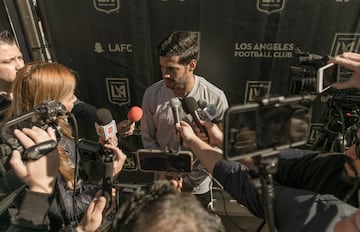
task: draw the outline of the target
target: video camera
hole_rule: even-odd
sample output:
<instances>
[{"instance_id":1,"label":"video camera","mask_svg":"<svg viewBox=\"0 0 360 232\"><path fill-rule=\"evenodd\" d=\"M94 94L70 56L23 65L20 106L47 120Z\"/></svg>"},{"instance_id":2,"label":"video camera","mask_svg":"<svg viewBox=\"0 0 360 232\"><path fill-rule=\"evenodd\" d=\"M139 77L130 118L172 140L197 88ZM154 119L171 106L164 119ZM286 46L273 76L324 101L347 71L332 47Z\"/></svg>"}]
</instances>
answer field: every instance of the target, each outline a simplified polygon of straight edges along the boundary
<instances>
[{"instance_id":1,"label":"video camera","mask_svg":"<svg viewBox=\"0 0 360 232\"><path fill-rule=\"evenodd\" d=\"M345 129L359 122L360 120L360 91L357 89L348 89L338 90L333 88L329 88L324 94L320 95L320 101L327 104L327 111L325 111L324 119L327 123L325 127L333 133L344 133L344 129Z\"/></svg>"},{"instance_id":2,"label":"video camera","mask_svg":"<svg viewBox=\"0 0 360 232\"><path fill-rule=\"evenodd\" d=\"M331 57L328 55L324 55L312 54L307 52L303 52L298 49L294 51L294 58L293 63L290 67L288 79L289 81L289 95L295 95L299 94L299 95L312 93L316 92L316 86L317 70L322 66L326 64Z\"/></svg>"},{"instance_id":3,"label":"video camera","mask_svg":"<svg viewBox=\"0 0 360 232\"><path fill-rule=\"evenodd\" d=\"M338 108L346 110L359 110L360 106L360 90L356 88L352 88L340 90L332 88L330 88L320 96L321 101L323 102L327 102L329 108Z\"/></svg>"},{"instance_id":4,"label":"video camera","mask_svg":"<svg viewBox=\"0 0 360 232\"><path fill-rule=\"evenodd\" d=\"M18 150L22 155L23 160L32 159L39 159L43 155L47 153L56 147L57 142L53 141L48 141L25 151L24 147L23 147L15 137L13 133L14 129L31 128L32 126L36 126L45 129L52 127L55 131L56 136L58 141L59 141L62 135L59 127L56 123L56 118L59 116L63 116L67 114L65 107L60 103L54 100L51 100L37 106L31 111L25 114L10 120L4 123L1 129L1 134L2 144L0 144L0 156L1 160L6 161L8 156L12 153L13 150Z\"/></svg>"},{"instance_id":5,"label":"video camera","mask_svg":"<svg viewBox=\"0 0 360 232\"><path fill-rule=\"evenodd\" d=\"M320 133L310 149L326 151L343 151L345 147L351 146L356 140L356 133L360 120L360 91L357 89L347 89L339 90L332 88L330 88L318 96L320 103L324 105L321 117L318 119L323 125L322 129Z\"/></svg>"}]
</instances>

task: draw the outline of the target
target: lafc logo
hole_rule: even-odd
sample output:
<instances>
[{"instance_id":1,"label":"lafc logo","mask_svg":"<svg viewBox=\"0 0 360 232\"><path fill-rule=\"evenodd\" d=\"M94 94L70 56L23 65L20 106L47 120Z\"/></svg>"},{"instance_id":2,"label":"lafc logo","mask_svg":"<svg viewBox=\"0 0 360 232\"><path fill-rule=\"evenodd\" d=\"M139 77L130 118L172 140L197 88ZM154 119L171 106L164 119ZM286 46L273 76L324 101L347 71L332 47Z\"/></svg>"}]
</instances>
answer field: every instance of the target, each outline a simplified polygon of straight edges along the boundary
<instances>
[{"instance_id":1,"label":"lafc logo","mask_svg":"<svg viewBox=\"0 0 360 232\"><path fill-rule=\"evenodd\" d=\"M245 96L245 103L254 102L255 99L257 99L265 97L269 95L271 86L271 82L269 81L247 81L246 91Z\"/></svg>"},{"instance_id":2,"label":"lafc logo","mask_svg":"<svg viewBox=\"0 0 360 232\"><path fill-rule=\"evenodd\" d=\"M313 144L319 139L321 131L323 130L324 125L320 123L313 123L310 128L308 137L307 144L311 145Z\"/></svg>"},{"instance_id":3,"label":"lafc logo","mask_svg":"<svg viewBox=\"0 0 360 232\"><path fill-rule=\"evenodd\" d=\"M136 164L136 160L135 153L131 152L127 152L126 154L127 156L123 166L123 170L126 171L137 171L138 169Z\"/></svg>"},{"instance_id":4,"label":"lafc logo","mask_svg":"<svg viewBox=\"0 0 360 232\"><path fill-rule=\"evenodd\" d=\"M94 6L96 10L107 13L108 14L112 12L116 11L120 9L120 5L119 0L93 0Z\"/></svg>"},{"instance_id":5,"label":"lafc logo","mask_svg":"<svg viewBox=\"0 0 360 232\"><path fill-rule=\"evenodd\" d=\"M130 102L130 95L129 90L128 79L126 78L106 78L106 82L107 88L108 98L111 103L120 105L127 104Z\"/></svg>"},{"instance_id":6,"label":"lafc logo","mask_svg":"<svg viewBox=\"0 0 360 232\"><path fill-rule=\"evenodd\" d=\"M268 13L268 14L280 11L282 11L284 7L285 3L286 0L257 0L257 7L258 11Z\"/></svg>"},{"instance_id":7,"label":"lafc logo","mask_svg":"<svg viewBox=\"0 0 360 232\"><path fill-rule=\"evenodd\" d=\"M344 52L353 52L358 53L360 49L359 50L360 40L360 33L336 33L333 40L331 52L330 51L331 56L335 56L340 54Z\"/></svg>"}]
</instances>

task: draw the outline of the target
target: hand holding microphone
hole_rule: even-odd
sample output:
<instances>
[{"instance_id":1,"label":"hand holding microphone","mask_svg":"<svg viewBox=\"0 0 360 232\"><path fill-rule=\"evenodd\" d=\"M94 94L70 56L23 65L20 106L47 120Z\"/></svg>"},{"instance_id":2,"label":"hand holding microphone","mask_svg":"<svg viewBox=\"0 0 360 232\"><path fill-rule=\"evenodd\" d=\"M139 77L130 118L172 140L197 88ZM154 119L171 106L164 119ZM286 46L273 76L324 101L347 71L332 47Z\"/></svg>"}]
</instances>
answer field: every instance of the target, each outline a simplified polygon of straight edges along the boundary
<instances>
[{"instance_id":1,"label":"hand holding microphone","mask_svg":"<svg viewBox=\"0 0 360 232\"><path fill-rule=\"evenodd\" d=\"M104 168L103 171L103 194L107 201L106 206L107 209L111 206L112 192L113 180L113 176L117 175L121 170L124 163L126 159L126 155L117 147L117 131L116 124L112 117L111 112L107 109L103 108L96 111L96 121L95 125L97 133L98 133L100 142L104 142L103 161Z\"/></svg>"},{"instance_id":2,"label":"hand holding microphone","mask_svg":"<svg viewBox=\"0 0 360 232\"><path fill-rule=\"evenodd\" d=\"M185 112L186 113L191 114L192 117L197 127L199 128L200 132L206 135L207 138L208 136L208 132L200 122L201 119L199 115L199 110L201 110L198 103L197 103L193 97L188 97L183 100L183 108Z\"/></svg>"},{"instance_id":3,"label":"hand holding microphone","mask_svg":"<svg viewBox=\"0 0 360 232\"><path fill-rule=\"evenodd\" d=\"M117 128L119 132L119 137L122 138L132 135L135 127L135 123L139 121L142 117L143 116L143 112L141 108L137 106L133 106L129 111L127 115L127 118L129 119L121 121L117 124Z\"/></svg>"},{"instance_id":4,"label":"hand holding microphone","mask_svg":"<svg viewBox=\"0 0 360 232\"><path fill-rule=\"evenodd\" d=\"M117 130L116 123L113 119L111 112L107 109L105 108L101 108L96 111L96 121L95 125L96 131L99 137L99 142L104 145L106 143L110 143L114 145L117 145L117 136L116 138Z\"/></svg>"}]
</instances>

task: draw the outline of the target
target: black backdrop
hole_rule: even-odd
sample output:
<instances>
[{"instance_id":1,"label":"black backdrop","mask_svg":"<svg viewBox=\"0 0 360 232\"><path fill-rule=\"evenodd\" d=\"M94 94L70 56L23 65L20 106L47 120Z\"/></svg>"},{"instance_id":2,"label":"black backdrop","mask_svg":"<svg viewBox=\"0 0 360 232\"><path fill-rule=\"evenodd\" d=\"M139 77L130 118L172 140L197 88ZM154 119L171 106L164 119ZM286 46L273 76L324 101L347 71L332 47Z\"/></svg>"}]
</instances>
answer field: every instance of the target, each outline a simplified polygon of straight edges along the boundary
<instances>
[{"instance_id":1,"label":"black backdrop","mask_svg":"<svg viewBox=\"0 0 360 232\"><path fill-rule=\"evenodd\" d=\"M289 95L291 80L290 66L298 66L295 50L316 54L333 56L345 51L359 52L360 32L359 28L360 0L193 0L41 0L37 0L39 8L38 14L43 24L52 53L53 60L66 65L79 73L78 98L99 107L105 107L111 110L116 120L125 119L128 109L134 105L140 105L145 88L161 78L158 66L157 45L163 36L174 30L184 30L201 31L201 58L196 72L224 90L231 105L250 101L256 96L267 94L276 95ZM315 77L313 72L306 77Z\"/></svg>"},{"instance_id":2,"label":"black backdrop","mask_svg":"<svg viewBox=\"0 0 360 232\"><path fill-rule=\"evenodd\" d=\"M39 3L42 17L45 22L51 46L55 52L54 56L57 61L77 70L81 79L79 85L80 97L98 106L105 106L120 114L126 111L129 106L140 104L144 89L154 82L160 79L156 49L158 43L163 36L173 30L193 30L201 32L201 58L197 72L224 90L228 96L231 104L241 103L251 100L251 96L246 95L250 90L247 86L247 81L260 81L271 82L270 94L287 95L289 86L289 66L294 63L294 52L297 48L303 51L323 55L336 55L345 50L358 51L359 36L358 29L360 1L352 0L341 1L337 0L256 0L226 0L132 0L92 1L86 0L68 1L40 0ZM118 95L115 90L120 88L126 85L124 95Z\"/></svg>"}]
</instances>

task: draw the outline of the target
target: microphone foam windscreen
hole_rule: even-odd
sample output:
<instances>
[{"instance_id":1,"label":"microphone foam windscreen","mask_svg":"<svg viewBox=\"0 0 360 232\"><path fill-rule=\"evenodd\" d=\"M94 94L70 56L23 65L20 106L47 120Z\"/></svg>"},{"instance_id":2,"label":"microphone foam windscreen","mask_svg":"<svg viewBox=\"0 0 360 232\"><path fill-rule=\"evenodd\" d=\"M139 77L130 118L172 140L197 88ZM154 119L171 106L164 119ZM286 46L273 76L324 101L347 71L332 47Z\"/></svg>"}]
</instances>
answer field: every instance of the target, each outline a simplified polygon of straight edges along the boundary
<instances>
[{"instance_id":1,"label":"microphone foam windscreen","mask_svg":"<svg viewBox=\"0 0 360 232\"><path fill-rule=\"evenodd\" d=\"M127 118L131 121L135 122L139 121L142 117L143 115L143 111L140 107L136 106L133 106L129 111L127 115Z\"/></svg>"},{"instance_id":2,"label":"microphone foam windscreen","mask_svg":"<svg viewBox=\"0 0 360 232\"><path fill-rule=\"evenodd\" d=\"M184 103L186 107L189 112L193 112L197 110L198 108L199 110L199 106L195 99L192 97L188 97L184 99Z\"/></svg>"},{"instance_id":3,"label":"microphone foam windscreen","mask_svg":"<svg viewBox=\"0 0 360 232\"><path fill-rule=\"evenodd\" d=\"M181 104L180 100L176 97L172 98L170 100L170 105L173 107L179 107Z\"/></svg>"},{"instance_id":4,"label":"microphone foam windscreen","mask_svg":"<svg viewBox=\"0 0 360 232\"><path fill-rule=\"evenodd\" d=\"M103 126L109 124L113 119L111 112L107 109L105 108L101 108L96 111L96 123L99 125Z\"/></svg>"},{"instance_id":5,"label":"microphone foam windscreen","mask_svg":"<svg viewBox=\"0 0 360 232\"><path fill-rule=\"evenodd\" d=\"M208 105L206 101L202 99L199 99L198 102L199 107L202 109L205 109L203 108L207 107L207 105Z\"/></svg>"}]
</instances>

